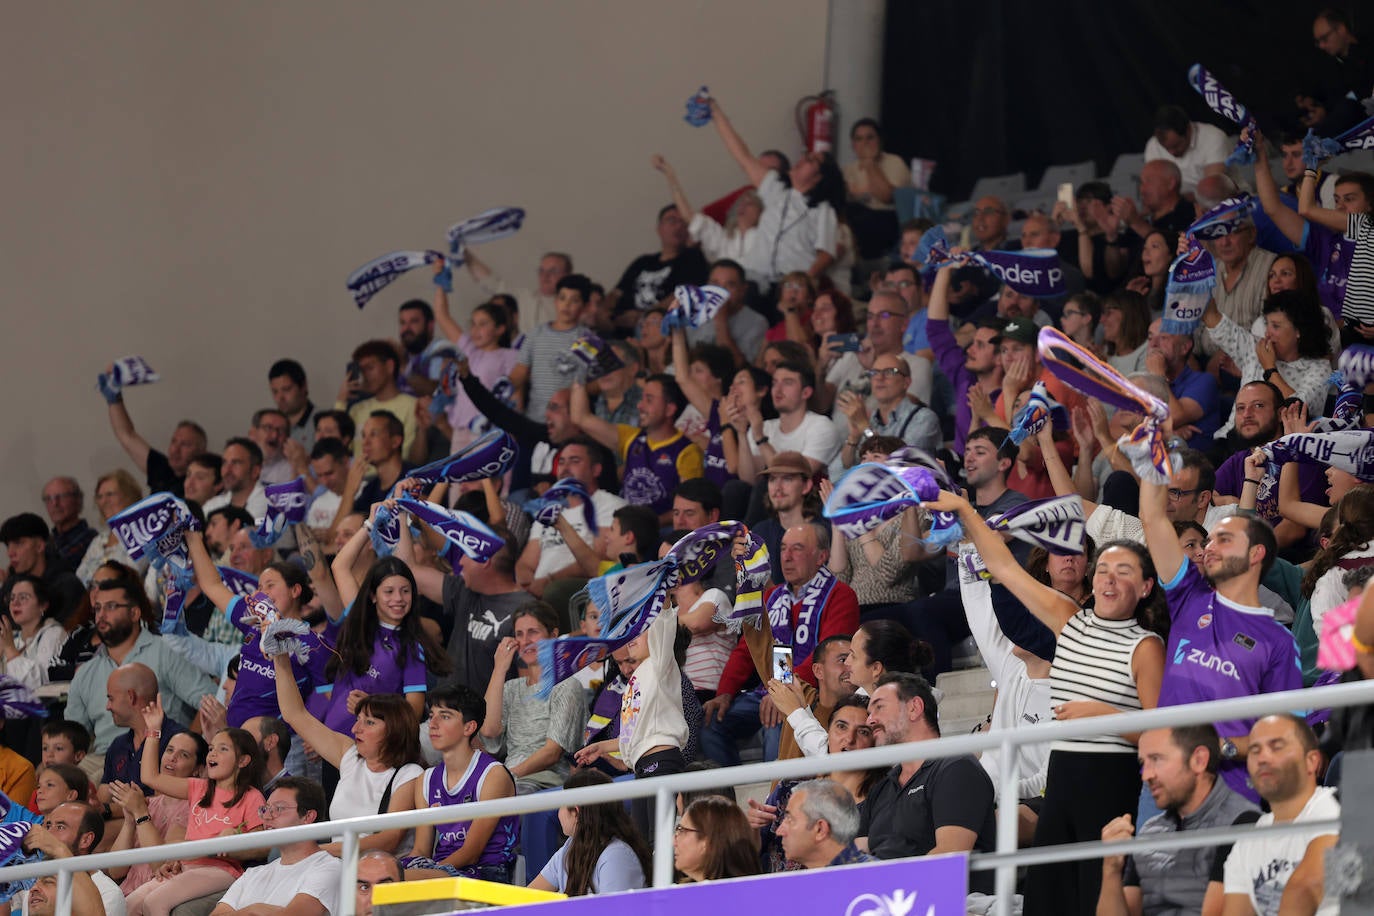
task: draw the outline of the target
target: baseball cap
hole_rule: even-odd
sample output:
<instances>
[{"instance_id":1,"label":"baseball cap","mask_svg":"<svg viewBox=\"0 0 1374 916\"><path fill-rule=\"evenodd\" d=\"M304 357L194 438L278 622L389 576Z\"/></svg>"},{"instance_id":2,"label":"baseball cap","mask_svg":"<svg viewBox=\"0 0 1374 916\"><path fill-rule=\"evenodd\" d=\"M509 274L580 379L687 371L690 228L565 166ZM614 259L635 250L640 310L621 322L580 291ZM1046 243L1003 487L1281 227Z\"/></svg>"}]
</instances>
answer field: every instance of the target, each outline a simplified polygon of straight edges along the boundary
<instances>
[{"instance_id":1,"label":"baseball cap","mask_svg":"<svg viewBox=\"0 0 1374 916\"><path fill-rule=\"evenodd\" d=\"M1024 344L1035 346L1038 342L1039 327L1032 321L1028 319L1016 319L1009 322L1000 333L1003 338Z\"/></svg>"}]
</instances>

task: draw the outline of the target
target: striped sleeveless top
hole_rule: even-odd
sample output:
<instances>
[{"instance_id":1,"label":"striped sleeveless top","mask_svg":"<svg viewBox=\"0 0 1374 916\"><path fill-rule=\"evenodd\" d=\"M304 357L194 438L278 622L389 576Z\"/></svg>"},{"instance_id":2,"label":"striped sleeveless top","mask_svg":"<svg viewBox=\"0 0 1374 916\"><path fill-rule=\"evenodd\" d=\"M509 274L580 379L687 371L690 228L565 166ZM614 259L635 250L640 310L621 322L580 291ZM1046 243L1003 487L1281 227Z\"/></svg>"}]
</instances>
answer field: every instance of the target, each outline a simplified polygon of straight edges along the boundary
<instances>
[{"instance_id":1,"label":"striped sleeveless top","mask_svg":"<svg viewBox=\"0 0 1374 916\"><path fill-rule=\"evenodd\" d=\"M1111 620L1098 617L1091 609L1084 609L1067 622L1059 636L1051 669L1051 706L1078 700L1093 700L1107 703L1123 711L1137 711L1142 708L1133 678L1131 663L1134 651L1143 639L1160 638L1134 620ZM1136 753L1136 747L1118 735L1053 742L1050 750L1105 753Z\"/></svg>"}]
</instances>

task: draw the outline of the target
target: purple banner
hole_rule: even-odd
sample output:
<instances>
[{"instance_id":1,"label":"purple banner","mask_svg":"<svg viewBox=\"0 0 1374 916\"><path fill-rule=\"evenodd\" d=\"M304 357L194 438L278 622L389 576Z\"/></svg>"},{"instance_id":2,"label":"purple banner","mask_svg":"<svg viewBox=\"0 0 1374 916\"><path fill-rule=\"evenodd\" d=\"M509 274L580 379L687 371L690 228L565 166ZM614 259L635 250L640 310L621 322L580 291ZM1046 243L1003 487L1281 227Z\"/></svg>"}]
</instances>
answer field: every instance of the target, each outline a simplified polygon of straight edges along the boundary
<instances>
[{"instance_id":1,"label":"purple banner","mask_svg":"<svg viewBox=\"0 0 1374 916\"><path fill-rule=\"evenodd\" d=\"M3 717L7 719L46 718L48 713L46 708L33 690L10 675L0 675L0 711L3 711Z\"/></svg>"},{"instance_id":2,"label":"purple banner","mask_svg":"<svg viewBox=\"0 0 1374 916\"><path fill-rule=\"evenodd\" d=\"M469 245L482 244L508 237L516 233L522 227L525 216L525 209L517 207L499 207L486 210L476 216L453 224L446 232L451 254L459 254L461 249Z\"/></svg>"},{"instance_id":3,"label":"purple banner","mask_svg":"<svg viewBox=\"0 0 1374 916\"><path fill-rule=\"evenodd\" d=\"M407 477L420 480L431 486L443 481L455 484L497 477L509 470L518 455L518 447L512 436L503 430L493 429L452 456L408 472Z\"/></svg>"},{"instance_id":4,"label":"purple banner","mask_svg":"<svg viewBox=\"0 0 1374 916\"><path fill-rule=\"evenodd\" d=\"M1201 64L1195 64L1188 70L1188 81L1212 111L1243 128L1251 128L1252 134L1248 140L1241 140L1226 161L1226 165L1244 165L1252 163L1255 157L1253 131L1256 126L1255 120L1246 107L1242 104Z\"/></svg>"},{"instance_id":5,"label":"purple banner","mask_svg":"<svg viewBox=\"0 0 1374 916\"><path fill-rule=\"evenodd\" d=\"M1057 554L1082 554L1085 532L1082 500L1076 494L1026 502L987 519L987 525L992 531L1006 532L1019 539Z\"/></svg>"},{"instance_id":6,"label":"purple banner","mask_svg":"<svg viewBox=\"0 0 1374 916\"><path fill-rule=\"evenodd\" d=\"M27 820L0 824L0 867L36 862L44 858L42 853L25 854L22 844L32 826ZM36 882L37 878L26 878L12 881L0 882L0 902L7 902L15 895L31 887ZM15 804L6 798L10 805Z\"/></svg>"},{"instance_id":7,"label":"purple banner","mask_svg":"<svg viewBox=\"0 0 1374 916\"><path fill-rule=\"evenodd\" d=\"M182 588L189 588L188 581L193 581L185 538L186 532L196 526L195 519L185 503L168 493L156 493L110 517L108 523L133 560L148 556L155 568L172 567L170 572L183 583Z\"/></svg>"},{"instance_id":8,"label":"purple banner","mask_svg":"<svg viewBox=\"0 0 1374 916\"><path fill-rule=\"evenodd\" d=\"M601 916L618 911L667 916L698 916L703 913L789 913L843 916L965 916L968 881L968 856L961 853L782 873L640 890L618 895L588 895L560 901L556 907L559 916ZM503 916L541 916L550 912L545 903L503 907Z\"/></svg>"},{"instance_id":9,"label":"purple banner","mask_svg":"<svg viewBox=\"0 0 1374 916\"><path fill-rule=\"evenodd\" d=\"M1051 298L1065 295L1064 275L1058 254L1054 249L1028 249L1020 251L985 251L973 252L968 255L969 259L984 266L1000 280L1017 292L1035 298Z\"/></svg>"},{"instance_id":10,"label":"purple banner","mask_svg":"<svg viewBox=\"0 0 1374 916\"><path fill-rule=\"evenodd\" d=\"M1262 448L1275 465L1291 461L1323 465L1345 471L1365 482L1374 482L1374 431L1360 429L1318 433L1296 433L1284 436Z\"/></svg>"},{"instance_id":11,"label":"purple banner","mask_svg":"<svg viewBox=\"0 0 1374 916\"><path fill-rule=\"evenodd\" d=\"M571 346L571 353L581 361L587 380L595 380L624 367L624 363L611 347L604 340L589 329L583 329L579 337Z\"/></svg>"},{"instance_id":12,"label":"purple banner","mask_svg":"<svg viewBox=\"0 0 1374 916\"><path fill-rule=\"evenodd\" d=\"M356 306L361 309L378 292L412 269L444 259L440 252L424 250L403 250L391 252L365 263L350 274L346 281L346 286L353 294Z\"/></svg>"},{"instance_id":13,"label":"purple banner","mask_svg":"<svg viewBox=\"0 0 1374 916\"><path fill-rule=\"evenodd\" d=\"M489 560L504 547L505 541L480 520L469 513L457 510L452 510L437 504L404 496L397 500L398 506L442 535L450 545L472 559L484 562Z\"/></svg>"},{"instance_id":14,"label":"purple banner","mask_svg":"<svg viewBox=\"0 0 1374 916\"><path fill-rule=\"evenodd\" d=\"M308 485L302 475L293 480L278 484L267 485L264 490L268 505L267 512L249 536L254 546L260 548L272 546L279 540L288 524L299 524L304 521L310 500Z\"/></svg>"},{"instance_id":15,"label":"purple banner","mask_svg":"<svg viewBox=\"0 0 1374 916\"><path fill-rule=\"evenodd\" d=\"M1366 345L1353 345L1346 348L1341 354L1338 361L1338 369L1345 382L1362 389L1374 379L1374 347Z\"/></svg>"},{"instance_id":16,"label":"purple banner","mask_svg":"<svg viewBox=\"0 0 1374 916\"><path fill-rule=\"evenodd\" d=\"M937 498L940 488L928 469L921 467L895 467L885 464L871 462L861 464L849 470L835 483L830 497L823 506L823 514L833 522L842 535L849 539L856 538L877 527L882 523L923 502Z\"/></svg>"}]
</instances>

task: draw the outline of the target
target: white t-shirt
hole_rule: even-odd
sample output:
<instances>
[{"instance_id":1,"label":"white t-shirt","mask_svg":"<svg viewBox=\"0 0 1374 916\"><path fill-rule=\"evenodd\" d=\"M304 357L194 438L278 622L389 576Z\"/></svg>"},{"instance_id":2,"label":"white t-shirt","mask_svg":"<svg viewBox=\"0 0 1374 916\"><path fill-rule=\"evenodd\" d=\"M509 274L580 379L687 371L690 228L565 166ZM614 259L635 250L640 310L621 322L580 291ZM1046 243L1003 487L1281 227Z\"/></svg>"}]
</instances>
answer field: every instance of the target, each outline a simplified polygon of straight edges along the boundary
<instances>
[{"instance_id":1,"label":"white t-shirt","mask_svg":"<svg viewBox=\"0 0 1374 916\"><path fill-rule=\"evenodd\" d=\"M770 169L757 189L764 206L757 232L744 254L743 265L749 278L766 289L788 272L809 270L819 250L835 255L838 220L834 211L826 202L810 208L803 194L783 184L777 172Z\"/></svg>"},{"instance_id":2,"label":"white t-shirt","mask_svg":"<svg viewBox=\"0 0 1374 916\"><path fill-rule=\"evenodd\" d=\"M246 870L227 890L220 902L238 910L259 903L286 907L295 896L304 893L318 900L329 914L338 911L341 861L326 851L319 851L292 865L283 865L280 860Z\"/></svg>"},{"instance_id":3,"label":"white t-shirt","mask_svg":"<svg viewBox=\"0 0 1374 916\"><path fill-rule=\"evenodd\" d=\"M738 641L738 636L730 634L722 624L710 633L694 633L685 653L683 672L696 690L715 691L729 657ZM695 610L704 604L713 607L713 616L722 616L730 612L732 605L730 597L720 588L706 589L690 610Z\"/></svg>"},{"instance_id":4,"label":"white t-shirt","mask_svg":"<svg viewBox=\"0 0 1374 916\"><path fill-rule=\"evenodd\" d=\"M326 489L312 501L307 511L305 522L307 527L317 529L327 529L332 526L335 517L343 499L340 495Z\"/></svg>"},{"instance_id":5,"label":"white t-shirt","mask_svg":"<svg viewBox=\"0 0 1374 916\"><path fill-rule=\"evenodd\" d=\"M575 562L575 557L556 527L548 526L535 522L531 530L531 537L540 543L540 559L535 571L535 578L544 577ZM614 512L627 504L626 500L611 492L599 489L591 496L599 531L608 528L611 524ZM595 538L586 522L585 505L564 509L563 516L586 543L591 544Z\"/></svg>"},{"instance_id":6,"label":"white t-shirt","mask_svg":"<svg viewBox=\"0 0 1374 916\"><path fill-rule=\"evenodd\" d=\"M331 821L378 814L381 800L390 782L392 789L392 798L397 797L411 781L422 776L422 767L412 763L405 764L396 773L394 783L391 769L375 772L369 769L358 753L356 747L349 747L340 762L340 779L330 805L329 816ZM405 837L399 848L405 849ZM339 835L334 841L343 840Z\"/></svg>"},{"instance_id":7,"label":"white t-shirt","mask_svg":"<svg viewBox=\"0 0 1374 916\"><path fill-rule=\"evenodd\" d=\"M1284 888L1294 870L1302 860L1310 843L1318 837L1332 834L1330 830L1315 830L1309 833L1291 834L1270 838L1236 841L1225 864L1224 881L1225 894L1246 895L1258 916L1276 916ZM1315 792L1293 822L1340 819L1340 806L1331 788L1317 787ZM1340 910L1339 898L1326 896L1316 911L1317 916L1337 916ZM1273 812L1261 815L1255 827L1263 827L1274 823Z\"/></svg>"},{"instance_id":8,"label":"white t-shirt","mask_svg":"<svg viewBox=\"0 0 1374 916\"><path fill-rule=\"evenodd\" d=\"M268 505L263 484L259 481L250 492L245 504L244 508L256 521L260 521L267 513ZM226 491L206 501L202 509L207 518L211 513L220 508L231 504L232 495Z\"/></svg>"},{"instance_id":9,"label":"white t-shirt","mask_svg":"<svg viewBox=\"0 0 1374 916\"><path fill-rule=\"evenodd\" d=\"M802 422L789 433L782 433L779 419L766 420L763 425L764 435L776 452L796 451L819 462L824 466L828 465L838 453L843 443L843 433L839 432L829 418L811 411L807 411ZM759 445L754 441L752 429L749 433L749 443L752 453L757 456L759 452Z\"/></svg>"},{"instance_id":10,"label":"white t-shirt","mask_svg":"<svg viewBox=\"0 0 1374 916\"><path fill-rule=\"evenodd\" d=\"M1192 138L1189 146L1182 157L1175 157L1167 151L1159 141L1153 137L1148 140L1144 152L1145 162L1162 159L1172 162L1178 167L1182 175L1181 192L1186 195L1194 194L1198 183L1204 176L1204 169L1208 165L1224 162L1234 147L1219 127L1198 122L1192 122Z\"/></svg>"}]
</instances>

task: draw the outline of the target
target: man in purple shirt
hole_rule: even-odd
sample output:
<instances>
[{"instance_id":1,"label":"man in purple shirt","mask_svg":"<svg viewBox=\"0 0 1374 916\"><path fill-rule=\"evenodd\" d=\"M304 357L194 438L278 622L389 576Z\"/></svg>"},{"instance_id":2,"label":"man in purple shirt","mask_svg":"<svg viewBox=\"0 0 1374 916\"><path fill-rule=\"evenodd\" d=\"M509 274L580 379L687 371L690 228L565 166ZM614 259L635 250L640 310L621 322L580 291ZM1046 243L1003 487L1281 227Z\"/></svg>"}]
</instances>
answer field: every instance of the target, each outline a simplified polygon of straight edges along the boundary
<instances>
[{"instance_id":1,"label":"man in purple shirt","mask_svg":"<svg viewBox=\"0 0 1374 916\"><path fill-rule=\"evenodd\" d=\"M985 393L990 401L995 401L1002 383L1003 369L998 352L1006 319L990 318L980 322L967 349L960 347L950 326L949 290L954 265L947 265L938 271L928 300L926 334L940 370L948 379L953 389L956 415L954 443L954 452L962 456L972 417L968 399L969 390L976 385Z\"/></svg>"},{"instance_id":2,"label":"man in purple shirt","mask_svg":"<svg viewBox=\"0 0 1374 916\"><path fill-rule=\"evenodd\" d=\"M1270 693L1303 687L1297 645L1291 633L1274 619L1271 611L1260 605L1259 582L1278 556L1273 529L1261 519L1248 515L1231 516L1215 524L1205 547L1200 568L1186 559L1166 510L1167 487L1141 481L1140 516L1161 586L1166 594L1171 623L1159 707ZM1235 720L1214 723L1222 740L1222 774L1231 788L1257 802L1258 796L1248 781L1245 763L1248 732L1255 720Z\"/></svg>"}]
</instances>

